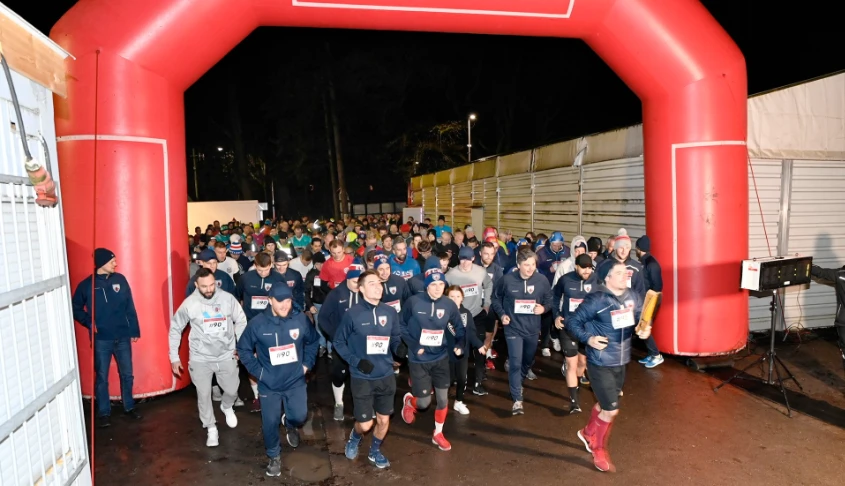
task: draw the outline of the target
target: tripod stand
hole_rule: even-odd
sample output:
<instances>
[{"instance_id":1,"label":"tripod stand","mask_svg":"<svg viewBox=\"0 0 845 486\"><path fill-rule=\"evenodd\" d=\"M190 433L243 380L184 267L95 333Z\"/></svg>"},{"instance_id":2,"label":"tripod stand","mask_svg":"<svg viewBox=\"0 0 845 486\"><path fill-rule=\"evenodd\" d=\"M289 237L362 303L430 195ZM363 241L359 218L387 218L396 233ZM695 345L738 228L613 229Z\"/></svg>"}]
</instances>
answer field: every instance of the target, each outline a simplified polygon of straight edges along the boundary
<instances>
[{"instance_id":1,"label":"tripod stand","mask_svg":"<svg viewBox=\"0 0 845 486\"><path fill-rule=\"evenodd\" d=\"M791 410L784 385L784 381L791 379L795 382L799 389L803 391L802 386L788 368L776 354L775 349L775 337L776 323L775 312L778 299L777 290L772 290L772 301L770 305L771 318L770 337L770 348L756 360L738 372L730 378L722 382L713 389L715 393L723 386L738 378L741 379L757 381L769 385L778 385L783 396L789 417L792 417ZM768 363L768 379L760 378L752 376L739 376L759 363ZM777 366L783 367L785 378L781 373ZM773 378L773 373L778 377L775 381Z\"/></svg>"}]
</instances>

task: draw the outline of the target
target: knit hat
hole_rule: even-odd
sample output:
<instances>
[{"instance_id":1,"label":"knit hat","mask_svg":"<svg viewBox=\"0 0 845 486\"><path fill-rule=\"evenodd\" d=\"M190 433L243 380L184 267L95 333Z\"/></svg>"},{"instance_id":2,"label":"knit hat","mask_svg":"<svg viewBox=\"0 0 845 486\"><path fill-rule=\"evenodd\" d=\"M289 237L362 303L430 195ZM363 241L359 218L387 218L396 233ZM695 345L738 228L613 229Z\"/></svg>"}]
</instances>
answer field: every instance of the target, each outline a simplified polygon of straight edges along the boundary
<instances>
[{"instance_id":1,"label":"knit hat","mask_svg":"<svg viewBox=\"0 0 845 486\"><path fill-rule=\"evenodd\" d=\"M230 243L229 247L229 251L234 255L239 255L244 252L241 243L239 242L237 243Z\"/></svg>"},{"instance_id":2,"label":"knit hat","mask_svg":"<svg viewBox=\"0 0 845 486\"><path fill-rule=\"evenodd\" d=\"M410 233L411 229L411 225L407 224L402 224L400 228L400 232L405 233Z\"/></svg>"},{"instance_id":3,"label":"knit hat","mask_svg":"<svg viewBox=\"0 0 845 486\"><path fill-rule=\"evenodd\" d=\"M113 252L105 248L97 248L94 252L94 258L95 268L99 269L111 261L115 256Z\"/></svg>"},{"instance_id":4,"label":"knit hat","mask_svg":"<svg viewBox=\"0 0 845 486\"><path fill-rule=\"evenodd\" d=\"M577 256L575 260L575 265L581 268L591 268L593 264L592 260L590 256L586 254L582 254Z\"/></svg>"},{"instance_id":5,"label":"knit hat","mask_svg":"<svg viewBox=\"0 0 845 486\"><path fill-rule=\"evenodd\" d=\"M325 260L325 256L322 252L318 252L312 256L312 262L316 264L317 263L325 263L326 259Z\"/></svg>"},{"instance_id":6,"label":"knit hat","mask_svg":"<svg viewBox=\"0 0 845 486\"><path fill-rule=\"evenodd\" d=\"M602 261L598 266L596 270L597 278L602 284L610 272L613 267L619 261L609 258Z\"/></svg>"},{"instance_id":7,"label":"knit hat","mask_svg":"<svg viewBox=\"0 0 845 486\"><path fill-rule=\"evenodd\" d=\"M216 261L217 259L216 255L214 251L209 249L206 249L201 252L200 253L197 259L198 261L205 262L212 261L212 260Z\"/></svg>"},{"instance_id":8,"label":"knit hat","mask_svg":"<svg viewBox=\"0 0 845 486\"><path fill-rule=\"evenodd\" d=\"M644 252L650 252L650 238L646 235L644 235L637 239L636 248Z\"/></svg>"},{"instance_id":9,"label":"knit hat","mask_svg":"<svg viewBox=\"0 0 845 486\"><path fill-rule=\"evenodd\" d=\"M558 242L563 243L564 241L564 237L562 233L560 232L554 232L551 236L548 241L549 244Z\"/></svg>"},{"instance_id":10,"label":"knit hat","mask_svg":"<svg viewBox=\"0 0 845 486\"><path fill-rule=\"evenodd\" d=\"M383 254L377 254L374 259L373 262L373 269L377 269L382 265L390 265L389 260L387 256Z\"/></svg>"},{"instance_id":11,"label":"knit hat","mask_svg":"<svg viewBox=\"0 0 845 486\"><path fill-rule=\"evenodd\" d=\"M600 252L602 245L602 241L600 238L593 236L595 237L590 237L587 241L587 252Z\"/></svg>"},{"instance_id":12,"label":"knit hat","mask_svg":"<svg viewBox=\"0 0 845 486\"><path fill-rule=\"evenodd\" d=\"M269 292L269 297L279 302L283 301L287 299L292 299L293 297L291 289L286 285L273 285Z\"/></svg>"},{"instance_id":13,"label":"knit hat","mask_svg":"<svg viewBox=\"0 0 845 486\"><path fill-rule=\"evenodd\" d=\"M442 271L438 268L434 268L426 271L425 274L425 286L426 288L433 283L437 282L441 282L445 284L445 279Z\"/></svg>"},{"instance_id":14,"label":"knit hat","mask_svg":"<svg viewBox=\"0 0 845 486\"><path fill-rule=\"evenodd\" d=\"M462 260L473 260L475 255L473 249L467 246L465 246L460 248L459 253L459 259Z\"/></svg>"},{"instance_id":15,"label":"knit hat","mask_svg":"<svg viewBox=\"0 0 845 486\"><path fill-rule=\"evenodd\" d=\"M440 269L440 260L438 256L432 254L425 262L422 271L426 272L431 269Z\"/></svg>"},{"instance_id":16,"label":"knit hat","mask_svg":"<svg viewBox=\"0 0 845 486\"><path fill-rule=\"evenodd\" d=\"M623 246L631 247L631 242L630 238L627 233L628 232L624 228L620 228L615 239L614 248L617 248Z\"/></svg>"},{"instance_id":17,"label":"knit hat","mask_svg":"<svg viewBox=\"0 0 845 486\"><path fill-rule=\"evenodd\" d=\"M486 242L489 238L493 238L494 242L496 239L496 235L495 230L493 227L489 227L484 230L483 237Z\"/></svg>"},{"instance_id":18,"label":"knit hat","mask_svg":"<svg viewBox=\"0 0 845 486\"><path fill-rule=\"evenodd\" d=\"M365 271L363 266L359 264L353 263L348 268L346 274L346 280L357 279Z\"/></svg>"}]
</instances>

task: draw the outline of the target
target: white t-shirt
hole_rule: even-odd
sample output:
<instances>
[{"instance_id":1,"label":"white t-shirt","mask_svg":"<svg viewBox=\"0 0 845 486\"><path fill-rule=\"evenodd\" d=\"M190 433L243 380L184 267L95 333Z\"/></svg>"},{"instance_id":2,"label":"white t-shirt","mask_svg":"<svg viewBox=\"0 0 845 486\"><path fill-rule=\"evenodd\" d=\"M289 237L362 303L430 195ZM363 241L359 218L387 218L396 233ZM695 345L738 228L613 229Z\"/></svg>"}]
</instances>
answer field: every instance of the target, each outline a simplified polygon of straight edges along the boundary
<instances>
[{"instance_id":1,"label":"white t-shirt","mask_svg":"<svg viewBox=\"0 0 845 486\"><path fill-rule=\"evenodd\" d=\"M227 256L223 262L218 262L218 269L225 272L234 280L235 276L240 273L240 269L238 263L231 257Z\"/></svg>"},{"instance_id":2,"label":"white t-shirt","mask_svg":"<svg viewBox=\"0 0 845 486\"><path fill-rule=\"evenodd\" d=\"M308 273L313 267L313 262L309 262L307 266L303 264L301 258L297 257L290 261L290 268L300 273L304 281Z\"/></svg>"}]
</instances>

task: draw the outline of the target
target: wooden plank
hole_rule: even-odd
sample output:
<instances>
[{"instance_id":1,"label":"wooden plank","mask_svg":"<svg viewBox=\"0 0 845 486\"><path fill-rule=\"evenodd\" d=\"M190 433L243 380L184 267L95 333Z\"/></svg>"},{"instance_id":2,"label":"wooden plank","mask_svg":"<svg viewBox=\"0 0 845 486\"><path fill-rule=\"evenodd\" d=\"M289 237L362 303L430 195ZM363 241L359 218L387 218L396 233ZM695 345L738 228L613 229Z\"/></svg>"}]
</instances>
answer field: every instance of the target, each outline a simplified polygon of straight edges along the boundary
<instances>
[{"instance_id":1,"label":"wooden plank","mask_svg":"<svg viewBox=\"0 0 845 486\"><path fill-rule=\"evenodd\" d=\"M67 82L65 61L68 56L60 52L60 50L29 30L14 19L3 8L0 12L0 51L5 57L11 69L49 89L54 93L63 97L67 97Z\"/></svg>"}]
</instances>

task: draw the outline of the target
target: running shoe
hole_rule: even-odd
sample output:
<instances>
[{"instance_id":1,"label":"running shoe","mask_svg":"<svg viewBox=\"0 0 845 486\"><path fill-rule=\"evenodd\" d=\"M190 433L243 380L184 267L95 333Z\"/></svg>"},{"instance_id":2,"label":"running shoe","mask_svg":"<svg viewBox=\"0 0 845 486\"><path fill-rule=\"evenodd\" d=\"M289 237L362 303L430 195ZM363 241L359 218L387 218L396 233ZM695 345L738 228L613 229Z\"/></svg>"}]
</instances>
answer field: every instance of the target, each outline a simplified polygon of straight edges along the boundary
<instances>
[{"instance_id":1,"label":"running shoe","mask_svg":"<svg viewBox=\"0 0 845 486\"><path fill-rule=\"evenodd\" d=\"M485 365L486 369L491 370L495 370L495 364L493 360L491 359L487 359L485 363Z\"/></svg>"},{"instance_id":2,"label":"running shoe","mask_svg":"<svg viewBox=\"0 0 845 486\"><path fill-rule=\"evenodd\" d=\"M252 413L259 413L261 412L261 408L260 401L257 397L252 402L250 409L251 414Z\"/></svg>"},{"instance_id":3,"label":"running shoe","mask_svg":"<svg viewBox=\"0 0 845 486\"><path fill-rule=\"evenodd\" d=\"M403 406L401 414L404 421L408 424L413 424L415 420L416 410L411 404L413 397L412 393L406 393L403 398Z\"/></svg>"},{"instance_id":4,"label":"running shoe","mask_svg":"<svg viewBox=\"0 0 845 486\"><path fill-rule=\"evenodd\" d=\"M265 475L272 477L277 477L281 475L281 460L280 456L275 456L277 457L270 458L269 463L265 471Z\"/></svg>"},{"instance_id":5,"label":"running shoe","mask_svg":"<svg viewBox=\"0 0 845 486\"><path fill-rule=\"evenodd\" d=\"M559 352L562 350L561 346L560 339L554 338L551 339L554 351Z\"/></svg>"},{"instance_id":6,"label":"running shoe","mask_svg":"<svg viewBox=\"0 0 845 486\"><path fill-rule=\"evenodd\" d=\"M546 357L550 357L551 356L551 352L549 348L542 348L541 352L542 356Z\"/></svg>"},{"instance_id":7,"label":"running shoe","mask_svg":"<svg viewBox=\"0 0 845 486\"><path fill-rule=\"evenodd\" d=\"M656 367L664 362L664 359L662 355L659 354L655 356L651 356L649 362L646 363L645 366L647 369L651 369Z\"/></svg>"},{"instance_id":8,"label":"running shoe","mask_svg":"<svg viewBox=\"0 0 845 486\"><path fill-rule=\"evenodd\" d=\"M594 451L593 450L593 455L594 465L599 471L606 472L616 472L615 466L612 462L609 453L606 449L599 449Z\"/></svg>"},{"instance_id":9,"label":"running shoe","mask_svg":"<svg viewBox=\"0 0 845 486\"><path fill-rule=\"evenodd\" d=\"M352 460L356 459L358 455L358 451L361 439L356 440L352 438L354 430L350 434L349 439L346 444L345 449L345 455L347 459Z\"/></svg>"},{"instance_id":10,"label":"running shoe","mask_svg":"<svg viewBox=\"0 0 845 486\"><path fill-rule=\"evenodd\" d=\"M451 450L451 445L448 440L444 437L442 433L439 433L432 436L432 443L437 446L442 451L447 451Z\"/></svg>"},{"instance_id":11,"label":"running shoe","mask_svg":"<svg viewBox=\"0 0 845 486\"><path fill-rule=\"evenodd\" d=\"M513 404L512 410L512 414L515 415L524 415L524 411L522 401L515 401Z\"/></svg>"},{"instance_id":12,"label":"running shoe","mask_svg":"<svg viewBox=\"0 0 845 486\"><path fill-rule=\"evenodd\" d=\"M333 419L336 421L343 421L344 419L344 408L343 404L335 404L334 408Z\"/></svg>"},{"instance_id":13,"label":"running shoe","mask_svg":"<svg viewBox=\"0 0 845 486\"><path fill-rule=\"evenodd\" d=\"M379 469L384 469L389 467L390 463L380 450L376 451L371 451L368 456L369 462Z\"/></svg>"},{"instance_id":14,"label":"running shoe","mask_svg":"<svg viewBox=\"0 0 845 486\"><path fill-rule=\"evenodd\" d=\"M468 408L462 401L457 401L457 400L454 402L453 409L462 415L468 415L471 413L470 412Z\"/></svg>"},{"instance_id":15,"label":"running shoe","mask_svg":"<svg viewBox=\"0 0 845 486\"><path fill-rule=\"evenodd\" d=\"M489 394L488 393L484 387L480 384L476 384L473 388L472 392L476 395L480 396L484 396Z\"/></svg>"},{"instance_id":16,"label":"running shoe","mask_svg":"<svg viewBox=\"0 0 845 486\"><path fill-rule=\"evenodd\" d=\"M537 379L537 377L531 369L529 369L526 375L526 377L528 380L532 380L532 381Z\"/></svg>"}]
</instances>

